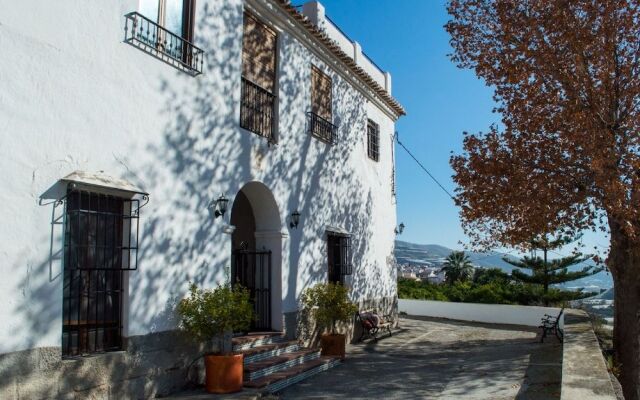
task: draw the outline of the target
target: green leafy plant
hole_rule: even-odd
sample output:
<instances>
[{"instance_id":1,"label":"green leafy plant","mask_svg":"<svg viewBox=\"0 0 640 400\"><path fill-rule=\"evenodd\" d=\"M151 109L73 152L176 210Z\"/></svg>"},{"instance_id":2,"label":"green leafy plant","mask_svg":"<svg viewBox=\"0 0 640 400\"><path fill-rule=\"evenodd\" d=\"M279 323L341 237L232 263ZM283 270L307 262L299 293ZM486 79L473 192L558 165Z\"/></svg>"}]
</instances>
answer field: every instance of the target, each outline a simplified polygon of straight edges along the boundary
<instances>
[{"instance_id":1,"label":"green leafy plant","mask_svg":"<svg viewBox=\"0 0 640 400\"><path fill-rule=\"evenodd\" d=\"M332 334L336 334L336 323L350 320L354 315L357 310L357 306L349 300L349 289L340 284L328 283L320 283L304 291L301 297L302 304L305 309L315 320L319 327L325 330L330 329Z\"/></svg>"},{"instance_id":2,"label":"green leafy plant","mask_svg":"<svg viewBox=\"0 0 640 400\"><path fill-rule=\"evenodd\" d=\"M457 282L464 282L470 280L474 274L474 268L468 256L462 251L453 251L446 259L441 271L445 273L447 283L451 285L455 284Z\"/></svg>"},{"instance_id":3,"label":"green leafy plant","mask_svg":"<svg viewBox=\"0 0 640 400\"><path fill-rule=\"evenodd\" d=\"M202 290L195 284L191 282L189 296L181 300L178 305L177 310L181 318L181 328L196 339L204 341L218 337L221 342L220 347L222 354L230 353L231 333L247 330L254 318L254 314L248 290L238 285L222 285L212 289Z\"/></svg>"},{"instance_id":4,"label":"green leafy plant","mask_svg":"<svg viewBox=\"0 0 640 400\"><path fill-rule=\"evenodd\" d=\"M398 278L398 298L476 303L501 304L541 305L544 299L557 306L561 306L567 299L578 299L592 295L592 293L577 291L562 290L557 288L549 288L548 293L545 295L541 286L503 280L501 275L497 279L475 282L456 282L452 284L438 284Z\"/></svg>"}]
</instances>

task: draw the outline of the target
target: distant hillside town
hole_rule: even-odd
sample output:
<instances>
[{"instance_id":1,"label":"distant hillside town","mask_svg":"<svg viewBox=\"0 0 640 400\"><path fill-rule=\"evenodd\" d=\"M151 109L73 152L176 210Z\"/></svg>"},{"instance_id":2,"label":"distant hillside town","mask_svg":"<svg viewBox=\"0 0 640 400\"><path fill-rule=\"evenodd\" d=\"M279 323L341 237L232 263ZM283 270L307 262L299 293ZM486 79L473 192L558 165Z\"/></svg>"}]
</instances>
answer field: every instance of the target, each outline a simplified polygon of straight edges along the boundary
<instances>
[{"instance_id":1,"label":"distant hillside town","mask_svg":"<svg viewBox=\"0 0 640 400\"><path fill-rule=\"evenodd\" d=\"M440 272L446 258L453 250L444 246L432 244L419 244L396 240L395 245L395 254L398 271L398 278L416 279L433 283L441 283L444 279L444 273ZM588 291L600 293L613 287L612 279L609 273L603 271L595 275L574 281L564 285L558 285L562 288L574 290L581 289ZM503 257L512 255L499 252L489 252L485 253L475 252L465 252L475 268L498 268L507 273L511 273L514 267L504 261Z\"/></svg>"}]
</instances>

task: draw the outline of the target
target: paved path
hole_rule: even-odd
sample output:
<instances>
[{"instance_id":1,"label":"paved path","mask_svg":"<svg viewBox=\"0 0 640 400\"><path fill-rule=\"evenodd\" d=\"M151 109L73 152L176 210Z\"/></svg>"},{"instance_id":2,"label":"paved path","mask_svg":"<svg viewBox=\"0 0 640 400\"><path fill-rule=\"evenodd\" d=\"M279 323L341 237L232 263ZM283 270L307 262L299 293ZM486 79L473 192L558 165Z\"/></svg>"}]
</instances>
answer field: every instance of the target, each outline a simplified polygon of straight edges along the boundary
<instances>
[{"instance_id":1,"label":"paved path","mask_svg":"<svg viewBox=\"0 0 640 400\"><path fill-rule=\"evenodd\" d=\"M378 343L372 342L350 346L348 350L348 359L340 366L299 383L279 393L281 399L480 399L484 400L495 399L550 400L559 399L562 363L562 347L554 337L541 344L537 343L537 330L526 327L467 323L447 320L412 317L401 319L399 327L390 338L381 339Z\"/></svg>"}]
</instances>

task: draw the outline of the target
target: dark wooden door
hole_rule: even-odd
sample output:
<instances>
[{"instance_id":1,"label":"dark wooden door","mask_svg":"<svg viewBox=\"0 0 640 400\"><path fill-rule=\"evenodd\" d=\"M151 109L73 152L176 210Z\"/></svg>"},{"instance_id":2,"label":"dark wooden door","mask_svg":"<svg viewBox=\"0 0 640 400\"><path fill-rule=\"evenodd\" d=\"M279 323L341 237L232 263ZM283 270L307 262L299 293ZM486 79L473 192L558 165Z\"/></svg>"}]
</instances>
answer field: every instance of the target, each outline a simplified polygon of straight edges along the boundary
<instances>
[{"instance_id":1,"label":"dark wooden door","mask_svg":"<svg viewBox=\"0 0 640 400\"><path fill-rule=\"evenodd\" d=\"M250 329L253 331L267 331L271 329L271 251L254 251L241 249L234 251L231 278L233 283L241 285L249 290L252 303L254 307L255 319Z\"/></svg>"}]
</instances>

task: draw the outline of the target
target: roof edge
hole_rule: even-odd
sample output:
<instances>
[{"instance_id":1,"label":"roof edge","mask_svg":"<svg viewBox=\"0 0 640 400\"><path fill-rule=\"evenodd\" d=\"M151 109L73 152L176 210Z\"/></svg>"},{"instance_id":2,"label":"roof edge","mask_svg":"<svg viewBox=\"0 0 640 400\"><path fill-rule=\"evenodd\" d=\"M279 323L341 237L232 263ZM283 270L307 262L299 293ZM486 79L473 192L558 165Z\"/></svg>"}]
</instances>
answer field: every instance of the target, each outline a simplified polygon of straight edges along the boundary
<instances>
[{"instance_id":1,"label":"roof edge","mask_svg":"<svg viewBox=\"0 0 640 400\"><path fill-rule=\"evenodd\" d=\"M406 111L402 105L382 87L361 67L339 47L339 45L324 32L317 27L305 16L292 6L290 0L276 0L276 2L292 17L327 48L330 52L346 65L350 70L376 93L384 102L388 106L396 113L398 117L406 115Z\"/></svg>"}]
</instances>

